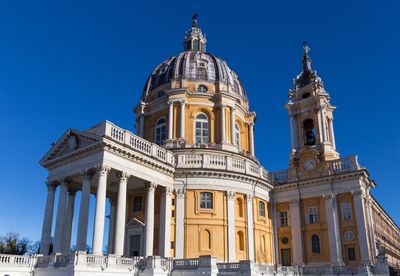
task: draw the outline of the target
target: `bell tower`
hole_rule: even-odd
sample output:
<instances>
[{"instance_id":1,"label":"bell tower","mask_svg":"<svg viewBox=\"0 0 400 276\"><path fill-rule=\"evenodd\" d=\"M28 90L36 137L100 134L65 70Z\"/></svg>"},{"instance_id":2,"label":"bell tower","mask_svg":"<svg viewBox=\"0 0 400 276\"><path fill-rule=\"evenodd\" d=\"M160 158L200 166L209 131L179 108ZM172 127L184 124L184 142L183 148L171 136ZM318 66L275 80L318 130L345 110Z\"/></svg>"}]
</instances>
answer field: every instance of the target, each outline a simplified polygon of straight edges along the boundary
<instances>
[{"instance_id":1,"label":"bell tower","mask_svg":"<svg viewBox=\"0 0 400 276\"><path fill-rule=\"evenodd\" d=\"M289 115L291 132L291 142L292 148L290 156L290 168L298 168L306 174L316 172L322 170L324 161L339 159L339 154L336 149L333 125L333 112L336 108L330 104L330 97L316 71L312 69L311 64L312 61L309 55L310 49L305 41L303 47L304 52L302 60L302 71L293 81L293 86L289 93L289 100L285 107L288 111Z\"/></svg>"}]
</instances>

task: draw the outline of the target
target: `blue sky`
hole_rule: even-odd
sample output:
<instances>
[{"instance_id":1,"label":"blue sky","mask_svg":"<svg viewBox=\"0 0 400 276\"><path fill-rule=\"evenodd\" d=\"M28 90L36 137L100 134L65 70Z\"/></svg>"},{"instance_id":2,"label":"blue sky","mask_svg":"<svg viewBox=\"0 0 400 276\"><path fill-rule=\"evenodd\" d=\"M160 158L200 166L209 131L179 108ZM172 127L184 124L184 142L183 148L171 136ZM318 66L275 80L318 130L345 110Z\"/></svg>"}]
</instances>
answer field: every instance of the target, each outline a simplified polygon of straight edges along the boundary
<instances>
[{"instance_id":1,"label":"blue sky","mask_svg":"<svg viewBox=\"0 0 400 276\"><path fill-rule=\"evenodd\" d=\"M139 99L146 79L153 68L167 57L181 52L184 31L190 27L193 11L199 14L199 25L207 35L209 51L226 60L231 68L237 72L246 87L251 107L258 114L255 133L257 157L269 171L287 168L290 145L289 120L284 106L292 80L300 71L301 45L305 39L309 42L314 67L322 78L336 108L334 124L337 147L342 156L358 154L360 163L366 167L378 185L372 192L396 222L400 222L398 203L400 154L398 108L397 103L399 88L397 83L400 63L399 2L394 1L219 1L0 1L0 143L2 147L0 157L1 188L0 235L11 230L34 239L40 238L46 191L45 187L46 171L37 164L40 159L67 128L85 129L105 119L131 130L135 127L132 109Z\"/></svg>"}]
</instances>

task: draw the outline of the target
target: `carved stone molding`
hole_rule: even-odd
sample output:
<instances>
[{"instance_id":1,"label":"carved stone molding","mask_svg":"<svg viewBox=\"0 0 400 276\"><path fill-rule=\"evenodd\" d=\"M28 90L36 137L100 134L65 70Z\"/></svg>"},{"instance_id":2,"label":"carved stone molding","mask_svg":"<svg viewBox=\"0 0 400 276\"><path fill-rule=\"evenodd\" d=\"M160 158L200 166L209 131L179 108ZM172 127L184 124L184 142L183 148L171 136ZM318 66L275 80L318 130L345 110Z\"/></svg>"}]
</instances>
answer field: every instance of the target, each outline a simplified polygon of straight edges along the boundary
<instances>
[{"instance_id":1,"label":"carved stone molding","mask_svg":"<svg viewBox=\"0 0 400 276\"><path fill-rule=\"evenodd\" d=\"M147 191L150 192L154 193L156 188L158 185L157 183L153 182L147 182L146 185Z\"/></svg>"},{"instance_id":2,"label":"carved stone molding","mask_svg":"<svg viewBox=\"0 0 400 276\"><path fill-rule=\"evenodd\" d=\"M53 182L46 182L45 184L48 190L52 190L55 191L55 190L57 186L58 185Z\"/></svg>"},{"instance_id":3,"label":"carved stone molding","mask_svg":"<svg viewBox=\"0 0 400 276\"><path fill-rule=\"evenodd\" d=\"M236 193L233 191L227 191L227 194L228 200L234 200L235 198Z\"/></svg>"},{"instance_id":4,"label":"carved stone molding","mask_svg":"<svg viewBox=\"0 0 400 276\"><path fill-rule=\"evenodd\" d=\"M363 190L359 190L357 191L353 191L350 193L354 196L359 196L364 198L365 196L365 192Z\"/></svg>"},{"instance_id":5,"label":"carved stone molding","mask_svg":"<svg viewBox=\"0 0 400 276\"><path fill-rule=\"evenodd\" d=\"M323 195L323 198L326 200L336 200L337 194L325 194L327 195Z\"/></svg>"}]
</instances>

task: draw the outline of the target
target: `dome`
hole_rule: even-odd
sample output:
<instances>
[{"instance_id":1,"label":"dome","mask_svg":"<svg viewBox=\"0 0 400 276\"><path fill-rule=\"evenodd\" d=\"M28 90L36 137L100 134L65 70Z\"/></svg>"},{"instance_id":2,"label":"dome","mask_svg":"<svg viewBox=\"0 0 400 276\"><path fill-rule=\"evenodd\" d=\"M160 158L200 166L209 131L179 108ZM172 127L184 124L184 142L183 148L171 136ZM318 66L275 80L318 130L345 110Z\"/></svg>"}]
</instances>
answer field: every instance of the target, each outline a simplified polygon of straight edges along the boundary
<instances>
[{"instance_id":1,"label":"dome","mask_svg":"<svg viewBox=\"0 0 400 276\"><path fill-rule=\"evenodd\" d=\"M176 56L172 56L168 58L156 67L152 72L147 81L143 92L142 101L147 102L150 92L160 86L171 82L182 83L180 80L211 82L215 84L223 84L226 88L227 93L240 98L247 100L246 92L240 79L235 72L231 70L225 61L218 57L206 51L206 38L198 27L196 22L194 22L192 28L186 32L184 40L184 51ZM174 89L179 87L170 87Z\"/></svg>"}]
</instances>

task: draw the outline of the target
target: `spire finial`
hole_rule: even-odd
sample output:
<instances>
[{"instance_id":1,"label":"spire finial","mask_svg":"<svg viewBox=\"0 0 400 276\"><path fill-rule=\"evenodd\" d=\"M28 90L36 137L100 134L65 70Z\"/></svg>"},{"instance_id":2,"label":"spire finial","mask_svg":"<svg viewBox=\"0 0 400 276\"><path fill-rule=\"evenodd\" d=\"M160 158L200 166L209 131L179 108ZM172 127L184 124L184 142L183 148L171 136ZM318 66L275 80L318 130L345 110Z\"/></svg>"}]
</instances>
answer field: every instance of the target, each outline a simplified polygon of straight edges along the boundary
<instances>
[{"instance_id":1,"label":"spire finial","mask_svg":"<svg viewBox=\"0 0 400 276\"><path fill-rule=\"evenodd\" d=\"M311 66L311 58L309 56L309 51L311 50L309 46L307 41L304 41L302 45L303 45L304 54L303 57L302 61L303 67L303 71L306 72L310 72L312 71Z\"/></svg>"},{"instance_id":2,"label":"spire finial","mask_svg":"<svg viewBox=\"0 0 400 276\"><path fill-rule=\"evenodd\" d=\"M198 15L197 13L194 13L192 17L192 27L197 28L198 28L198 23L197 19Z\"/></svg>"}]
</instances>

